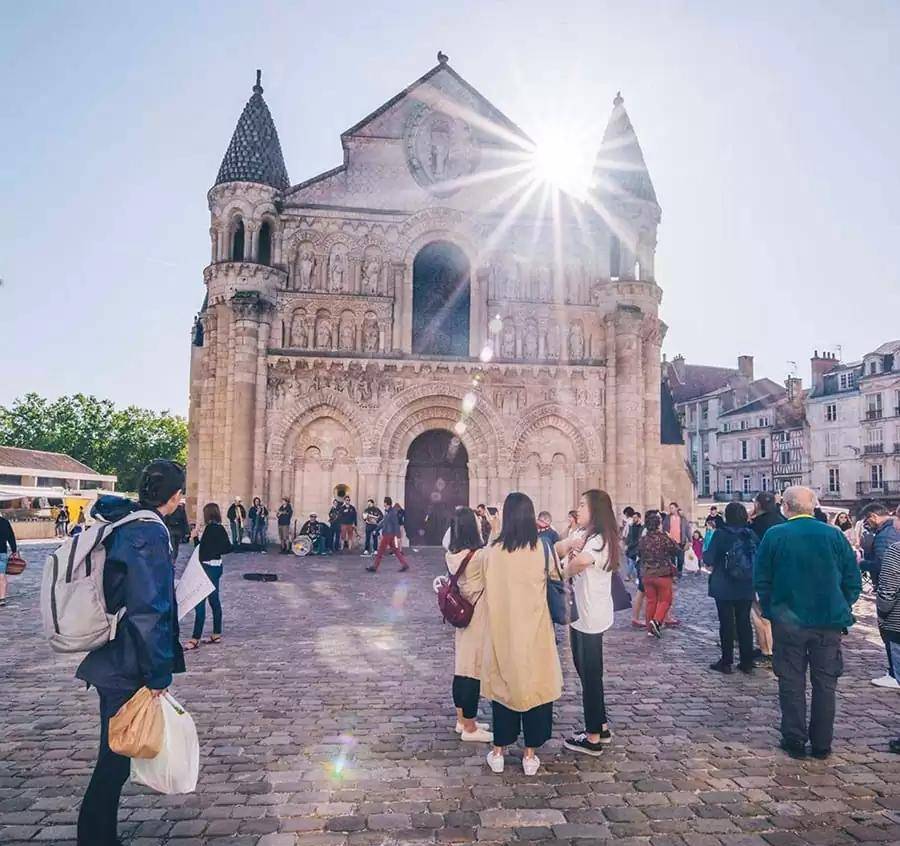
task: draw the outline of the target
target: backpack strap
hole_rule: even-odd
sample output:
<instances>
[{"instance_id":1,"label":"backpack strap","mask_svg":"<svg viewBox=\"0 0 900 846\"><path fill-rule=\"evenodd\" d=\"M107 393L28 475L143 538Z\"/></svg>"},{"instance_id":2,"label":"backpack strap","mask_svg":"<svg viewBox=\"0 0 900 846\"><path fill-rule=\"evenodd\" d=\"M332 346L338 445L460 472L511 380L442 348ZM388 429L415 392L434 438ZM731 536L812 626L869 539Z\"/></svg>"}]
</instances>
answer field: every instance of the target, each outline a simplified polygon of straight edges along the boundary
<instances>
[{"instance_id":1,"label":"backpack strap","mask_svg":"<svg viewBox=\"0 0 900 846\"><path fill-rule=\"evenodd\" d=\"M450 581L452 585L456 586L460 577L463 575L468 564L477 550L470 550L455 574L450 574Z\"/></svg>"}]
</instances>

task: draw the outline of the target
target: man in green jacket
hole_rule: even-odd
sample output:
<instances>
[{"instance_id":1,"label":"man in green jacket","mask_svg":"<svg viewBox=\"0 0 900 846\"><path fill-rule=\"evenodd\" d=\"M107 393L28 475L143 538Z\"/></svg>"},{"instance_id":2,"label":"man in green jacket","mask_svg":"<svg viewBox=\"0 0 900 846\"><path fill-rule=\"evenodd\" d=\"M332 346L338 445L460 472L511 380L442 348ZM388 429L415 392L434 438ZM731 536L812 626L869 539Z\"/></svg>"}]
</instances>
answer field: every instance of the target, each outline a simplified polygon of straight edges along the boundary
<instances>
[{"instance_id":1,"label":"man in green jacket","mask_svg":"<svg viewBox=\"0 0 900 846\"><path fill-rule=\"evenodd\" d=\"M795 486L783 492L783 510L788 521L767 531L760 545L755 562L754 583L764 617L772 621L774 641L773 668L778 678L782 737L781 747L792 757L804 757L808 739L813 757L826 758L831 752L837 679L843 671L841 644L842 632L855 622L851 608L861 593L861 577L855 554L841 531L812 517L818 501L810 488ZM806 669L809 665L812 698L809 723L806 714Z\"/></svg>"}]
</instances>

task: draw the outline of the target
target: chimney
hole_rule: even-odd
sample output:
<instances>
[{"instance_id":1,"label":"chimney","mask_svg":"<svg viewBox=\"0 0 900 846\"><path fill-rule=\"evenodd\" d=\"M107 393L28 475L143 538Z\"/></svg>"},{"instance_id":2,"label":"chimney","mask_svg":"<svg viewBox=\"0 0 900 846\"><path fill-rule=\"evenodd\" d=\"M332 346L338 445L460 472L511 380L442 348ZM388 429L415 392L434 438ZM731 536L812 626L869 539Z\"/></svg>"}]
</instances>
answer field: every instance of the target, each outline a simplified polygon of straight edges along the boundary
<instances>
[{"instance_id":1,"label":"chimney","mask_svg":"<svg viewBox=\"0 0 900 846\"><path fill-rule=\"evenodd\" d=\"M840 363L835 355L823 351L821 355L817 349L811 359L811 364L812 386L814 390L819 390L822 388L824 375Z\"/></svg>"},{"instance_id":2,"label":"chimney","mask_svg":"<svg viewBox=\"0 0 900 846\"><path fill-rule=\"evenodd\" d=\"M678 355L674 356L671 363L671 367L674 371L679 382L683 382L685 377L685 357L679 353Z\"/></svg>"},{"instance_id":3,"label":"chimney","mask_svg":"<svg viewBox=\"0 0 900 846\"><path fill-rule=\"evenodd\" d=\"M787 392L788 399L793 403L798 401L802 394L802 379L798 377L790 376L785 380L785 385Z\"/></svg>"},{"instance_id":4,"label":"chimney","mask_svg":"<svg viewBox=\"0 0 900 846\"><path fill-rule=\"evenodd\" d=\"M741 375L751 382L754 380L754 357L747 355L738 356L738 369Z\"/></svg>"}]
</instances>

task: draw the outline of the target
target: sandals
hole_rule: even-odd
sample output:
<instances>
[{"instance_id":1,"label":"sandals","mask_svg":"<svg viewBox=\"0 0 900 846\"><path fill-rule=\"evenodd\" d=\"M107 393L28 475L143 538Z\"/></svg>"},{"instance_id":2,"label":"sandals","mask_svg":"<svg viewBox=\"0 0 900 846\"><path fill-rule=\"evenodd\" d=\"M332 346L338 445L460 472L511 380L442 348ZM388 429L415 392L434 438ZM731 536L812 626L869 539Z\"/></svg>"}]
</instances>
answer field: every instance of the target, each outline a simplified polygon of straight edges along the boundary
<instances>
[{"instance_id":1,"label":"sandals","mask_svg":"<svg viewBox=\"0 0 900 846\"><path fill-rule=\"evenodd\" d=\"M192 638L186 642L183 648L184 651L189 651L198 649L202 643L198 640Z\"/></svg>"},{"instance_id":2,"label":"sandals","mask_svg":"<svg viewBox=\"0 0 900 846\"><path fill-rule=\"evenodd\" d=\"M212 635L203 641L203 643L208 644L216 644L222 641L222 635Z\"/></svg>"}]
</instances>

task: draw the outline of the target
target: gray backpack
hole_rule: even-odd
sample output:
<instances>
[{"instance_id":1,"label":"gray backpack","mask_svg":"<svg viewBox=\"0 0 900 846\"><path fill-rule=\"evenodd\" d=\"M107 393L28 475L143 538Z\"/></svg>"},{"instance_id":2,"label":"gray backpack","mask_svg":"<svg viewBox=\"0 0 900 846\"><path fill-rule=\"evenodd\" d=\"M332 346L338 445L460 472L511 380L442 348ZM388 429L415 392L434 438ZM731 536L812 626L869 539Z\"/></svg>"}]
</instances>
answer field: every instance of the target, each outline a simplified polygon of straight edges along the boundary
<instances>
[{"instance_id":1,"label":"gray backpack","mask_svg":"<svg viewBox=\"0 0 900 846\"><path fill-rule=\"evenodd\" d=\"M138 510L113 523L98 522L68 540L47 557L43 572L40 606L44 633L54 651L65 653L93 651L115 638L118 623L125 612L124 608L112 615L107 611L103 586L103 576L106 552L103 542L117 528L135 521L153 521L165 526L158 514L149 510Z\"/></svg>"}]
</instances>

